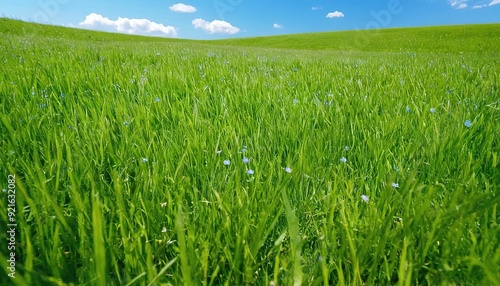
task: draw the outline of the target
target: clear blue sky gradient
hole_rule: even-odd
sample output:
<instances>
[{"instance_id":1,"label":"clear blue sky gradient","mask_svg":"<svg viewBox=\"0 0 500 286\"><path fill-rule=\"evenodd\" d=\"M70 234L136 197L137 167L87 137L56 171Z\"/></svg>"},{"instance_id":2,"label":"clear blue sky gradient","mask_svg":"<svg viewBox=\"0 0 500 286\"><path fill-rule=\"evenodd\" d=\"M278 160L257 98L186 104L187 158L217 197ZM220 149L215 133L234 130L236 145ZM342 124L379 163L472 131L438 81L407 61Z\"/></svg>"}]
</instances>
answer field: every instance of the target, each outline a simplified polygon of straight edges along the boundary
<instances>
[{"instance_id":1,"label":"clear blue sky gradient","mask_svg":"<svg viewBox=\"0 0 500 286\"><path fill-rule=\"evenodd\" d=\"M273 1L251 0L154 0L148 1L124 0L0 0L0 16L28 21L40 22L63 26L82 27L81 23L86 19L87 15L94 13L113 21L119 18L138 19L147 19L146 26L156 23L170 28L171 34L166 33L161 36L195 39L213 39L233 37L245 37L312 32L418 26L450 25L480 23L500 23L500 0L387 0L379 1L341 0L337 1L317 0L297 0L293 1L277 0ZM176 12L169 8L177 2L192 6L197 10L192 13ZM103 26L91 25L87 29L103 29ZM143 30L128 33L149 34ZM197 28L193 22L196 18L200 24ZM331 18L326 16L330 13L334 13ZM115 29L108 26L107 30Z\"/></svg>"}]
</instances>

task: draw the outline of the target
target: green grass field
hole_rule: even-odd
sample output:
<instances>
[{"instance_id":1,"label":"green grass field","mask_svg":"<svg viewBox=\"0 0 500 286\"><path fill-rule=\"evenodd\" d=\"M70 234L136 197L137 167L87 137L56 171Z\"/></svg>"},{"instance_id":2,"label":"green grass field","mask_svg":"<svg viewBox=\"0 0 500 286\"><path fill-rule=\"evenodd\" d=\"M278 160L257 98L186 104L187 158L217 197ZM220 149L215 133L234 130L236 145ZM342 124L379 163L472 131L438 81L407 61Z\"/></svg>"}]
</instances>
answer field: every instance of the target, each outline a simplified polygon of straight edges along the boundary
<instances>
[{"instance_id":1,"label":"green grass field","mask_svg":"<svg viewBox=\"0 0 500 286\"><path fill-rule=\"evenodd\" d=\"M395 29L366 32L338 32L237 40L197 41L136 37L37 25L0 18L0 156L1 189L0 278L0 285L449 285L500 285L500 170L499 165L500 25L492 25ZM15 269L9 269L11 252L15 255ZM7 206L13 196L16 206Z\"/></svg>"}]
</instances>

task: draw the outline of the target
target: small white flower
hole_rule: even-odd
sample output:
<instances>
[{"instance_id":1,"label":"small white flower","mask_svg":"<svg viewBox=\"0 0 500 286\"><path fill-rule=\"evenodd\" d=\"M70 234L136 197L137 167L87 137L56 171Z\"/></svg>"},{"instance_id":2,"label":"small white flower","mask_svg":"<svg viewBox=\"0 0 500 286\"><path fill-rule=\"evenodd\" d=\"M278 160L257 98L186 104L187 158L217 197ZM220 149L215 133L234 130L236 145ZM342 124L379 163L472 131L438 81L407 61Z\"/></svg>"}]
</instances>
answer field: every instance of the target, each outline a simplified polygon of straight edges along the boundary
<instances>
[{"instance_id":1,"label":"small white flower","mask_svg":"<svg viewBox=\"0 0 500 286\"><path fill-rule=\"evenodd\" d=\"M224 160L223 163L225 166L229 166L230 164L230 160Z\"/></svg>"},{"instance_id":2,"label":"small white flower","mask_svg":"<svg viewBox=\"0 0 500 286\"><path fill-rule=\"evenodd\" d=\"M250 169L246 171L247 174L252 175L254 174L254 170Z\"/></svg>"},{"instance_id":3,"label":"small white flower","mask_svg":"<svg viewBox=\"0 0 500 286\"><path fill-rule=\"evenodd\" d=\"M142 162L144 163L148 162L148 159L146 158L142 158Z\"/></svg>"},{"instance_id":4,"label":"small white flower","mask_svg":"<svg viewBox=\"0 0 500 286\"><path fill-rule=\"evenodd\" d=\"M364 202L368 203L369 201L369 197L365 195L362 195L361 198Z\"/></svg>"},{"instance_id":5,"label":"small white flower","mask_svg":"<svg viewBox=\"0 0 500 286\"><path fill-rule=\"evenodd\" d=\"M285 169L285 170L287 173L291 173L292 171L292 169L291 168L287 166Z\"/></svg>"},{"instance_id":6,"label":"small white flower","mask_svg":"<svg viewBox=\"0 0 500 286\"><path fill-rule=\"evenodd\" d=\"M435 112L435 108L430 108L430 112L433 113Z\"/></svg>"},{"instance_id":7,"label":"small white flower","mask_svg":"<svg viewBox=\"0 0 500 286\"><path fill-rule=\"evenodd\" d=\"M398 183L394 183L393 181L392 186L392 187L397 188L399 188L399 184Z\"/></svg>"},{"instance_id":8,"label":"small white flower","mask_svg":"<svg viewBox=\"0 0 500 286\"><path fill-rule=\"evenodd\" d=\"M344 147L345 151L349 151L349 147L347 146Z\"/></svg>"},{"instance_id":9,"label":"small white flower","mask_svg":"<svg viewBox=\"0 0 500 286\"><path fill-rule=\"evenodd\" d=\"M347 161L348 160L344 157L343 156L340 160L341 163L346 163Z\"/></svg>"},{"instance_id":10,"label":"small white flower","mask_svg":"<svg viewBox=\"0 0 500 286\"><path fill-rule=\"evenodd\" d=\"M218 150L217 149L216 154L221 154L222 150Z\"/></svg>"},{"instance_id":11,"label":"small white flower","mask_svg":"<svg viewBox=\"0 0 500 286\"><path fill-rule=\"evenodd\" d=\"M167 204L168 203L164 202L160 204L161 207L165 207Z\"/></svg>"},{"instance_id":12,"label":"small white flower","mask_svg":"<svg viewBox=\"0 0 500 286\"><path fill-rule=\"evenodd\" d=\"M166 227L163 227L161 231L163 233L167 232L167 231Z\"/></svg>"}]
</instances>

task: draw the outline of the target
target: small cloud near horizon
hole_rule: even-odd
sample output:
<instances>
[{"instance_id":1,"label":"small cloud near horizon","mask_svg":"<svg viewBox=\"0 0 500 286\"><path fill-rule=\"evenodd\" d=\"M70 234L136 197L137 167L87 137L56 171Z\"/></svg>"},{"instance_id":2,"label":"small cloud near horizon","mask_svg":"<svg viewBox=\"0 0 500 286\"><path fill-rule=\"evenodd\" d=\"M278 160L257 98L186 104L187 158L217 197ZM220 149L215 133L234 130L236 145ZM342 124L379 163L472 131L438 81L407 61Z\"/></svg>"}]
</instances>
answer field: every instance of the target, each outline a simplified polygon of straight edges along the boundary
<instances>
[{"instance_id":1,"label":"small cloud near horizon","mask_svg":"<svg viewBox=\"0 0 500 286\"><path fill-rule=\"evenodd\" d=\"M460 9L464 9L469 8L469 2L473 2L470 4L475 4L470 7L472 9L477 9L494 6L495 5L500 4L500 0L489 0L480 0L476 1L472 0L448 0L448 4L453 8L458 10Z\"/></svg>"},{"instance_id":2,"label":"small cloud near horizon","mask_svg":"<svg viewBox=\"0 0 500 286\"><path fill-rule=\"evenodd\" d=\"M193 13L197 11L197 10L194 6L188 5L182 3L178 3L169 7L170 10L174 12L185 13Z\"/></svg>"},{"instance_id":3,"label":"small cloud near horizon","mask_svg":"<svg viewBox=\"0 0 500 286\"><path fill-rule=\"evenodd\" d=\"M281 29L284 27L280 24L276 23L272 25L274 26L273 27L277 29Z\"/></svg>"},{"instance_id":4,"label":"small cloud near horizon","mask_svg":"<svg viewBox=\"0 0 500 286\"><path fill-rule=\"evenodd\" d=\"M345 15L341 12L337 11L333 12L331 12L327 14L326 18L343 18L344 16Z\"/></svg>"},{"instance_id":5,"label":"small cloud near horizon","mask_svg":"<svg viewBox=\"0 0 500 286\"><path fill-rule=\"evenodd\" d=\"M471 0L448 0L448 2L453 8L458 9L464 9L468 7L468 4L465 2L469 2Z\"/></svg>"},{"instance_id":6,"label":"small cloud near horizon","mask_svg":"<svg viewBox=\"0 0 500 286\"><path fill-rule=\"evenodd\" d=\"M172 26L168 26L145 19L124 18L120 17L115 21L96 13L92 13L86 16L85 20L79 23L78 27L95 30L132 34L152 36L175 37L177 36L177 29Z\"/></svg>"},{"instance_id":7,"label":"small cloud near horizon","mask_svg":"<svg viewBox=\"0 0 500 286\"><path fill-rule=\"evenodd\" d=\"M210 34L235 34L239 32L240 30L239 28L235 27L229 23L225 21L219 20L215 20L211 22L209 22L203 19L199 18L198 18L194 20L193 19L192 23L195 29L201 29Z\"/></svg>"},{"instance_id":8,"label":"small cloud near horizon","mask_svg":"<svg viewBox=\"0 0 500 286\"><path fill-rule=\"evenodd\" d=\"M311 10L316 11L316 10L320 10L323 8L320 6L315 6L311 8Z\"/></svg>"}]
</instances>

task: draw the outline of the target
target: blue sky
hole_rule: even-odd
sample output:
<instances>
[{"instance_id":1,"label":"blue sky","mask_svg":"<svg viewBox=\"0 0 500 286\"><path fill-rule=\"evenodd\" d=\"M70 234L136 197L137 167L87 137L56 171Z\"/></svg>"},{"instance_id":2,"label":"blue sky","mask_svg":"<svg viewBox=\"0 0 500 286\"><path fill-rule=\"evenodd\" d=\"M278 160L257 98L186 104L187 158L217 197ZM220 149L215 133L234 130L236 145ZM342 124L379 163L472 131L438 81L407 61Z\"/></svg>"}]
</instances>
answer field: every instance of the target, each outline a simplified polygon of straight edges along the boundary
<instances>
[{"instance_id":1,"label":"blue sky","mask_svg":"<svg viewBox=\"0 0 500 286\"><path fill-rule=\"evenodd\" d=\"M213 39L233 37L244 37L313 32L370 29L394 27L422 26L477 23L500 23L500 0L385 0L381 1L341 0L296 0L292 1L278 0L273 1L251 0L182 0L178 1L164 0L139 1L134 0L0 0L0 16L23 20L90 29L136 34L195 39Z\"/></svg>"}]
</instances>

